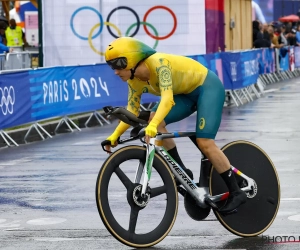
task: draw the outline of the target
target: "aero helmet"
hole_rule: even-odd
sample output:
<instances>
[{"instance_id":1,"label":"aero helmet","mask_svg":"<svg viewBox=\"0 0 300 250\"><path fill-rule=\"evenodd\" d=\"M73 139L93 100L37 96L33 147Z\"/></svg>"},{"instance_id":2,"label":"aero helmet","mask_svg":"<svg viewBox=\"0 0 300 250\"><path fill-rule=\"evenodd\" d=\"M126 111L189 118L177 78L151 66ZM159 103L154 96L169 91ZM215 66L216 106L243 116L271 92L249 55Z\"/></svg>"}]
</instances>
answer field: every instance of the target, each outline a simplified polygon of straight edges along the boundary
<instances>
[{"instance_id":1,"label":"aero helmet","mask_svg":"<svg viewBox=\"0 0 300 250\"><path fill-rule=\"evenodd\" d=\"M135 71L140 62L144 60L148 57L157 52L147 45L136 39L131 37L120 37L115 40L109 44L105 52L105 59L108 65L113 69L126 69L131 70L131 79L133 79Z\"/></svg>"}]
</instances>

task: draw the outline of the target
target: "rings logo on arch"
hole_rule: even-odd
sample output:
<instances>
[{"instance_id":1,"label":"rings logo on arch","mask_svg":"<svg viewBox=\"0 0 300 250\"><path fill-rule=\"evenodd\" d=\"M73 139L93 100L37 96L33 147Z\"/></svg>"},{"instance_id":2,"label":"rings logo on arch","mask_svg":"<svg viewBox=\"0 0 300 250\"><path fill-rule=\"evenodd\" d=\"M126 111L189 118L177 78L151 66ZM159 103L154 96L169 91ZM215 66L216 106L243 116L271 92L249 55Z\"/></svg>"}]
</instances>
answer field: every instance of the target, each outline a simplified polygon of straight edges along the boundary
<instances>
[{"instance_id":1,"label":"rings logo on arch","mask_svg":"<svg viewBox=\"0 0 300 250\"><path fill-rule=\"evenodd\" d=\"M13 114L13 107L15 103L15 92L13 86L9 86L11 87L7 87L1 88L0 86L0 104L1 110L3 115Z\"/></svg>"},{"instance_id":2,"label":"rings logo on arch","mask_svg":"<svg viewBox=\"0 0 300 250\"><path fill-rule=\"evenodd\" d=\"M70 22L70 26L72 31L75 36L82 40L88 41L90 48L97 54L104 56L104 52L97 49L93 44L93 40L101 35L105 25L108 32L113 38L117 38L123 36L128 36L133 37L142 32L140 28L143 26L144 33L155 40L154 44L153 49L156 49L159 41L167 39L172 36L175 32L177 27L177 19L175 13L169 8L165 6L159 5L148 9L141 20L137 12L133 9L127 6L120 6L115 8L111 10L107 16L106 21L103 20L103 16L98 10L94 8L89 6L85 6L81 7L74 11L71 17ZM171 16L173 20L173 27L170 27L170 31L165 35L160 35L155 26L147 21L149 14L158 9L167 11ZM93 12L97 15L99 19L99 23L94 24L92 28L89 31L88 36L84 36L77 31L74 24L74 20L80 11L89 11ZM121 10L129 11L137 21L128 26L128 27L124 34L119 27L115 24L110 21L112 16L116 14L116 12ZM147 29L150 28L151 32Z\"/></svg>"}]
</instances>

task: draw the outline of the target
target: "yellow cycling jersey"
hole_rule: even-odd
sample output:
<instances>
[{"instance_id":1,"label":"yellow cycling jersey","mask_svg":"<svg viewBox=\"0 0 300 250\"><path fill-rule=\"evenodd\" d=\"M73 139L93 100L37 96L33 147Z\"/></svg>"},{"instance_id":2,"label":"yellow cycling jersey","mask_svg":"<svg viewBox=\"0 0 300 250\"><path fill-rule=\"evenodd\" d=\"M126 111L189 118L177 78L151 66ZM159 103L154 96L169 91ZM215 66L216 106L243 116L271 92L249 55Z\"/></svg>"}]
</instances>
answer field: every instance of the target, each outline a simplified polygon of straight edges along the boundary
<instances>
[{"instance_id":1,"label":"yellow cycling jersey","mask_svg":"<svg viewBox=\"0 0 300 250\"><path fill-rule=\"evenodd\" d=\"M128 94L128 104L127 109L136 115L139 115L141 97L143 93L150 93L161 97L160 104L151 122L153 124L157 126L162 122L171 109L174 104L173 95L190 93L204 82L208 72L208 69L198 62L190 58L183 56L161 53L155 53L149 57L144 61L150 72L150 79L147 81L141 81L135 77L133 80L128 80L129 93ZM129 125L121 122L116 129L116 132L121 135L123 133L129 128Z\"/></svg>"}]
</instances>

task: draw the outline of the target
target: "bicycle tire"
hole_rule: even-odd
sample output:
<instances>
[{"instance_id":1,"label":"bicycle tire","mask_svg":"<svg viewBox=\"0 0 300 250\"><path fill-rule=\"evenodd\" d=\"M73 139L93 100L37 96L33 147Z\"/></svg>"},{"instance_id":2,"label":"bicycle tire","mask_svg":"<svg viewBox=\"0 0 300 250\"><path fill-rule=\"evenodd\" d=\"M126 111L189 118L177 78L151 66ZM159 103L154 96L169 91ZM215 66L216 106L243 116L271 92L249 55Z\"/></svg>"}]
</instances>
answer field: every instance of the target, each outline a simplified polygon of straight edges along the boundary
<instances>
[{"instance_id":1,"label":"bicycle tire","mask_svg":"<svg viewBox=\"0 0 300 250\"><path fill-rule=\"evenodd\" d=\"M166 203L167 203L165 212L161 222L155 229L148 233L140 234L133 233L128 230L123 228L115 219L109 205L109 198L107 193L109 181L111 176L120 164L130 159L145 160L146 151L145 147L137 146L126 146L113 153L104 163L98 174L96 188L96 201L99 214L104 225L114 238L126 245L131 247L140 248L149 247L155 245L164 239L168 235L174 224L176 219L178 208L178 195L174 178L168 166L162 158L156 153L155 154L153 162L153 167L159 174L163 181L166 191L167 198Z\"/></svg>"},{"instance_id":2,"label":"bicycle tire","mask_svg":"<svg viewBox=\"0 0 300 250\"><path fill-rule=\"evenodd\" d=\"M257 194L252 198L248 198L246 203L240 206L235 214L224 216L214 210L215 215L219 221L227 230L236 235L243 237L253 237L261 234L269 228L276 217L280 204L280 184L277 172L269 156L259 147L253 143L246 141L235 141L226 145L221 149L230 161L231 165L235 167L243 173L253 179L257 185ZM210 194L215 195L229 191L225 184L225 183L217 172L213 166L210 173ZM240 176L235 175L238 182L242 180Z\"/></svg>"}]
</instances>

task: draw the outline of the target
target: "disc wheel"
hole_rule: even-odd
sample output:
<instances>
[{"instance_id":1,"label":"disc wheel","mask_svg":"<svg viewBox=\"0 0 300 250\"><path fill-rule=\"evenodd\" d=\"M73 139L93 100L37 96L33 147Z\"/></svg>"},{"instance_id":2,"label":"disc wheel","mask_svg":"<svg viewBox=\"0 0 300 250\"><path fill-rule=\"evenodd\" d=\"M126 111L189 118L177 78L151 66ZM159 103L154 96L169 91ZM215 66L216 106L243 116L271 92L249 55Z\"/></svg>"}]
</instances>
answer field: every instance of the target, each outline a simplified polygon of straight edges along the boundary
<instances>
[{"instance_id":1,"label":"disc wheel","mask_svg":"<svg viewBox=\"0 0 300 250\"><path fill-rule=\"evenodd\" d=\"M104 163L99 172L96 185L96 200L98 211L103 223L109 232L118 240L122 243L131 247L140 248L149 247L158 243L166 237L173 226L177 215L178 207L178 196L175 182L172 174L169 168L159 155L155 154L150 182L145 196L141 196L142 186L139 182L134 183L136 171L138 166L144 165L146 150L144 147L134 146L128 146L120 149L111 155ZM140 182L143 183L143 175Z\"/></svg>"},{"instance_id":2,"label":"disc wheel","mask_svg":"<svg viewBox=\"0 0 300 250\"><path fill-rule=\"evenodd\" d=\"M257 189L247 193L247 202L239 207L237 213L225 216L222 215L214 210L215 215L222 225L233 234L244 237L256 236L261 234L269 228L273 222L277 214L280 203L280 184L276 169L268 156L263 150L253 143L245 141L236 141L228 144L223 147L222 150L229 160L230 164L255 181ZM228 192L227 186L213 166L210 175L210 194L215 195ZM243 178L236 174L234 174L240 187L247 186ZM225 202L218 204L218 206L222 206Z\"/></svg>"}]
</instances>

